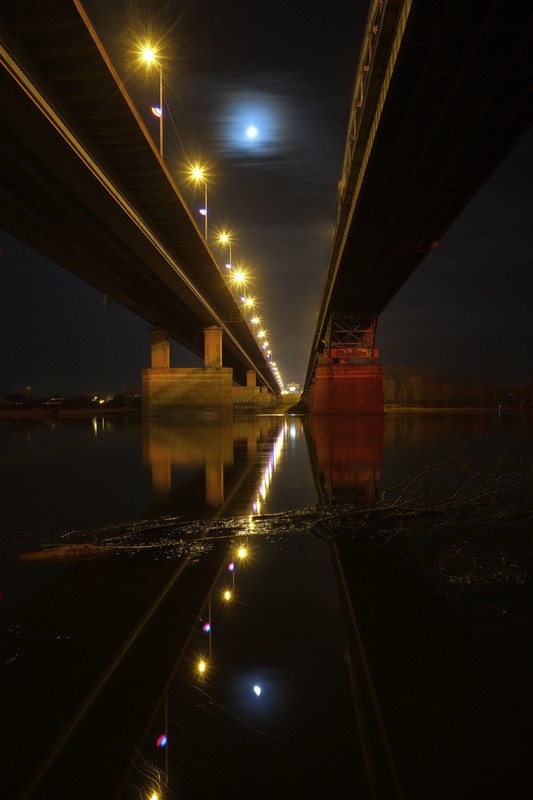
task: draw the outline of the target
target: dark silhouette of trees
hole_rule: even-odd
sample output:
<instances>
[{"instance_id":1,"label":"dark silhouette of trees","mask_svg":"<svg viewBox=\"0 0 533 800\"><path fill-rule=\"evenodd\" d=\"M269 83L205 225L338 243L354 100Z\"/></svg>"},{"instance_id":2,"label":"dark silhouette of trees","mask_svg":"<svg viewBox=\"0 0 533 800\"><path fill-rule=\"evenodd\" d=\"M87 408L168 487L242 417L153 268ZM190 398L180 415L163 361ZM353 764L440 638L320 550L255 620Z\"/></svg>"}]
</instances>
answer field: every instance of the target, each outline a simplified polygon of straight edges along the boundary
<instances>
[{"instance_id":1,"label":"dark silhouette of trees","mask_svg":"<svg viewBox=\"0 0 533 800\"><path fill-rule=\"evenodd\" d=\"M383 366L383 381L384 401L386 405L399 406L438 408L454 407L489 408L501 407L528 408L533 407L533 381L511 386L499 384L481 384L465 377L453 378L440 376L435 370L427 367L412 367L408 366L392 367Z\"/></svg>"}]
</instances>

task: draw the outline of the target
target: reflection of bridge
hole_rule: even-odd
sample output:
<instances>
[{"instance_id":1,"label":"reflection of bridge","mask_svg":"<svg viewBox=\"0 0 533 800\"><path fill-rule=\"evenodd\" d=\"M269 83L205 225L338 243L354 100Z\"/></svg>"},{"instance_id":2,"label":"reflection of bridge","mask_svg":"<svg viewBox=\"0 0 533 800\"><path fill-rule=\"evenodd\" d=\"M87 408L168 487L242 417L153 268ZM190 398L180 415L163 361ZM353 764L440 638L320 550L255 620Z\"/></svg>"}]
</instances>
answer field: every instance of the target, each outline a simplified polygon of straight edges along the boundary
<instances>
[{"instance_id":1,"label":"reflection of bridge","mask_svg":"<svg viewBox=\"0 0 533 800\"><path fill-rule=\"evenodd\" d=\"M273 479L279 451L286 447L289 439L299 438L305 431L318 495L322 502L368 503L373 501L378 487L383 456L384 420L382 415L329 417L313 416L305 425L302 417L291 418L290 424L280 416L270 415L249 420L208 423L190 423L161 419L146 419L143 424L143 460L151 469L154 496L150 516L183 513L187 513L188 503L192 501L196 516L205 499L205 512L210 517L214 512L230 516L261 514L262 504L267 498L269 482Z\"/></svg>"},{"instance_id":2,"label":"reflection of bridge","mask_svg":"<svg viewBox=\"0 0 533 800\"><path fill-rule=\"evenodd\" d=\"M344 415L336 417L325 417L314 415L309 419L308 427L310 442L310 454L314 463L314 471L319 495L323 503L339 502L357 505L365 505L374 501L378 487L383 456L384 434L384 419L382 415Z\"/></svg>"},{"instance_id":3,"label":"reflection of bridge","mask_svg":"<svg viewBox=\"0 0 533 800\"><path fill-rule=\"evenodd\" d=\"M276 378L191 215L83 9L81 2L65 3L57 0L36 4L28 0L1 5L0 22L2 28L0 85L4 107L0 149L2 228L147 321L156 330L157 370L166 368L161 361L161 343L168 335L200 357L204 355L203 330L214 327L223 332L222 350L225 367L232 367L236 381L246 384L247 373L254 371L275 394L278 390ZM231 379L225 389L231 395Z\"/></svg>"},{"instance_id":4,"label":"reflection of bridge","mask_svg":"<svg viewBox=\"0 0 533 800\"><path fill-rule=\"evenodd\" d=\"M211 516L215 510L226 515L252 514L264 480L264 474L275 453L277 441L285 435L285 423L281 416L267 415L248 420L184 423L163 419L146 419L143 424L143 459L151 467L154 496L154 510L158 513L176 513L176 504L182 511L187 511L187 494L191 495L191 485L185 481L181 488L173 484L173 470L192 470L205 473L205 483L200 480L197 495L193 497L195 516L201 503L199 494L205 493L206 512Z\"/></svg>"},{"instance_id":5,"label":"reflection of bridge","mask_svg":"<svg viewBox=\"0 0 533 800\"><path fill-rule=\"evenodd\" d=\"M533 85L529 68L533 27L533 11L530 4L514 5L511 12L506 0L445 0L436 4L412 0L372 0L356 78L340 190L338 214L330 262L310 357L304 391L312 411L326 413L382 410L381 367L373 361L377 354L374 344L378 316L532 123Z\"/></svg>"}]
</instances>

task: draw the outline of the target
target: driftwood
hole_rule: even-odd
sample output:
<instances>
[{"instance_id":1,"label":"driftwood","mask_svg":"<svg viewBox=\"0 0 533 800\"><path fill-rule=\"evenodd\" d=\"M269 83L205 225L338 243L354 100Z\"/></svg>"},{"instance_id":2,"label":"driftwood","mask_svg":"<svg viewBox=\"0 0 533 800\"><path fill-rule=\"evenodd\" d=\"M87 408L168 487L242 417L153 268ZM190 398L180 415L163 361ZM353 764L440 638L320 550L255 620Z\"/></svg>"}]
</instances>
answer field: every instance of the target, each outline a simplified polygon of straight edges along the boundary
<instances>
[{"instance_id":1,"label":"driftwood","mask_svg":"<svg viewBox=\"0 0 533 800\"><path fill-rule=\"evenodd\" d=\"M91 543L81 543L77 544L61 545L46 548L42 550L20 554L20 560L29 561L63 561L91 558L106 557L117 551L122 552L123 546L100 545Z\"/></svg>"},{"instance_id":2,"label":"driftwood","mask_svg":"<svg viewBox=\"0 0 533 800\"><path fill-rule=\"evenodd\" d=\"M441 559L441 569L458 585L475 584L475 576L487 562L487 556L479 558L468 544L472 537L483 537L486 541L491 533L529 530L533 517L531 462L520 460L512 453L500 451L478 459L477 466L460 455L448 457L428 465L399 482L378 493L372 502L353 502L348 495L339 495L325 505L274 514L210 520L186 519L182 517L168 517L107 526L91 530L74 530L62 535L60 543L47 542L39 551L22 554L21 559L28 561L58 561L95 558L120 554L132 555L144 551L153 551L176 557L204 551L215 541L257 536L313 535L328 541L340 537L384 543L453 533L456 539ZM490 556L494 562L493 574L524 580L524 573L505 552L498 551Z\"/></svg>"}]
</instances>

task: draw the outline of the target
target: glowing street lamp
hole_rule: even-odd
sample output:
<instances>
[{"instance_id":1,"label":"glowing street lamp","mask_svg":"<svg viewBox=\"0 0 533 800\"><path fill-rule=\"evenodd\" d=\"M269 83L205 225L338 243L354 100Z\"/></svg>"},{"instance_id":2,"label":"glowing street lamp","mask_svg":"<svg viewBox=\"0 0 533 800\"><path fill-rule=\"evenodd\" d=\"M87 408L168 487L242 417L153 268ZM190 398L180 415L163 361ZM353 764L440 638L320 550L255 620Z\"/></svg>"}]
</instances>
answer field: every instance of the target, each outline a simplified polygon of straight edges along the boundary
<instances>
[{"instance_id":1,"label":"glowing street lamp","mask_svg":"<svg viewBox=\"0 0 533 800\"><path fill-rule=\"evenodd\" d=\"M161 62L157 60L157 52L151 45L145 45L141 51L141 59L147 64L156 66L159 70L159 107L152 107L152 111L159 119L159 150L161 158L163 159L163 81L162 66Z\"/></svg>"},{"instance_id":2,"label":"glowing street lamp","mask_svg":"<svg viewBox=\"0 0 533 800\"><path fill-rule=\"evenodd\" d=\"M192 167L190 175L193 180L197 183L204 182L204 208L199 210L204 217L205 222L204 229L204 237L207 242L208 218L208 186L205 168L196 165Z\"/></svg>"},{"instance_id":3,"label":"glowing street lamp","mask_svg":"<svg viewBox=\"0 0 533 800\"><path fill-rule=\"evenodd\" d=\"M218 237L218 241L221 245L229 247L229 261L226 265L226 268L231 269L232 267L232 237L230 233L224 231L220 233Z\"/></svg>"},{"instance_id":4,"label":"glowing street lamp","mask_svg":"<svg viewBox=\"0 0 533 800\"><path fill-rule=\"evenodd\" d=\"M233 282L238 286L246 284L248 277L245 271L241 269L232 270L231 277Z\"/></svg>"}]
</instances>

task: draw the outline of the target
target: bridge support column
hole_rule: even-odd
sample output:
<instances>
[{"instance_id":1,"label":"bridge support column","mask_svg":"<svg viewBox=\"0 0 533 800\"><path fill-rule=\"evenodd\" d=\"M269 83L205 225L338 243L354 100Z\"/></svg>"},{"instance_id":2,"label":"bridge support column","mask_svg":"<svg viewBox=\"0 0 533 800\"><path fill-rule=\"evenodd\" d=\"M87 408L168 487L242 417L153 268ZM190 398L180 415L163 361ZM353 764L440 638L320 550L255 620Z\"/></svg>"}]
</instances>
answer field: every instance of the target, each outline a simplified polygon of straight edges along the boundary
<instances>
[{"instance_id":1,"label":"bridge support column","mask_svg":"<svg viewBox=\"0 0 533 800\"><path fill-rule=\"evenodd\" d=\"M382 365L368 361L367 363L334 363L320 364L316 367L314 380L310 388L307 402L310 413L315 414L382 414L384 410L383 406Z\"/></svg>"},{"instance_id":2,"label":"bridge support column","mask_svg":"<svg viewBox=\"0 0 533 800\"><path fill-rule=\"evenodd\" d=\"M215 326L205 329L204 352L205 368L170 368L168 335L166 331L152 331L152 367L142 371L142 408L144 416L169 416L187 419L216 419L233 415L233 369L222 367L222 329Z\"/></svg>"},{"instance_id":3,"label":"bridge support column","mask_svg":"<svg viewBox=\"0 0 533 800\"><path fill-rule=\"evenodd\" d=\"M377 318L341 313L331 313L324 343L324 353L315 368L315 374L308 393L307 402L310 413L319 414L384 414L383 400L382 366L373 360L379 355L375 343Z\"/></svg>"},{"instance_id":4,"label":"bridge support column","mask_svg":"<svg viewBox=\"0 0 533 800\"><path fill-rule=\"evenodd\" d=\"M206 368L217 368L222 367L222 329L216 325L208 328L204 329L204 364Z\"/></svg>"},{"instance_id":5,"label":"bridge support column","mask_svg":"<svg viewBox=\"0 0 533 800\"><path fill-rule=\"evenodd\" d=\"M151 337L151 368L170 368L170 345L168 332L166 330L158 329L153 329L150 331Z\"/></svg>"},{"instance_id":6,"label":"bridge support column","mask_svg":"<svg viewBox=\"0 0 533 800\"><path fill-rule=\"evenodd\" d=\"M252 369L251 370L247 370L246 375L246 386L249 387L255 387L256 385L256 371Z\"/></svg>"}]
</instances>

